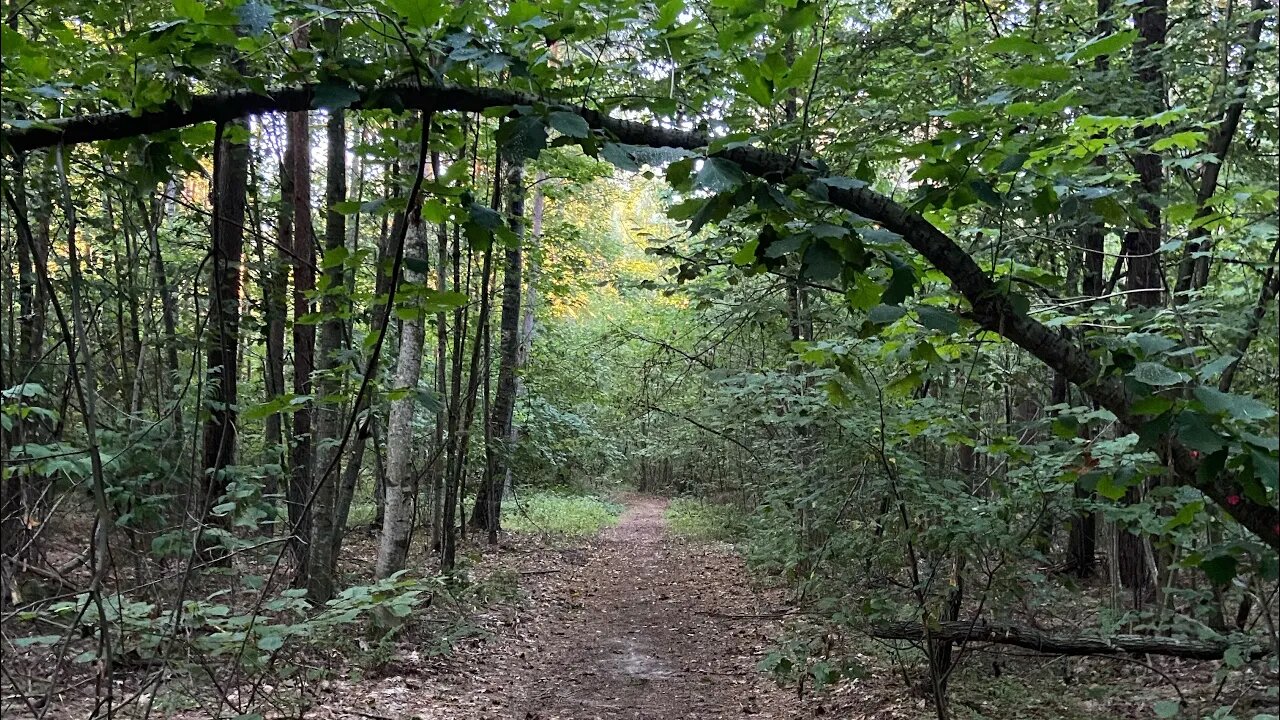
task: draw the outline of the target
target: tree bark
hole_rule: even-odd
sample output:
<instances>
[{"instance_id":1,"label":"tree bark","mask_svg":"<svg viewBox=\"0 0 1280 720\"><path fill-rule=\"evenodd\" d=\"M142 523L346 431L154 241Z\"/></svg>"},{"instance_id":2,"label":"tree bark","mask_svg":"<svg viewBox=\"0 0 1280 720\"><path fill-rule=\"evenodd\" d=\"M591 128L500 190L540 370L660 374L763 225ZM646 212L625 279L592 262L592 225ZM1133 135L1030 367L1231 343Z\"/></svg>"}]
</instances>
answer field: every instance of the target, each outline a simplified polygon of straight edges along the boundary
<instances>
[{"instance_id":1,"label":"tree bark","mask_svg":"<svg viewBox=\"0 0 1280 720\"><path fill-rule=\"evenodd\" d=\"M316 429L316 466L313 475L315 483L307 581L308 597L314 602L326 601L333 596L336 555L344 528L335 521L340 472L339 446L344 432L342 390L342 348L345 326L340 312L344 304L349 307L351 298L340 296L345 288L345 264L337 260L346 247L345 215L334 208L346 199L346 134L345 111L331 110L327 122L326 217L321 308L322 317L318 351L320 368L317 376Z\"/></svg>"},{"instance_id":2,"label":"tree bark","mask_svg":"<svg viewBox=\"0 0 1280 720\"><path fill-rule=\"evenodd\" d=\"M294 281L293 294L293 393L298 396L309 397L312 393L312 375L314 363L315 329L308 316L313 312L310 295L315 286L314 233L311 218L310 136L308 112L291 112L287 118L287 154L291 171L292 191L291 195L293 238L292 264ZM306 508L313 488L312 402L298 406L293 415L289 491L290 525L294 534L291 541L299 567L304 569L298 579L304 579L311 534L311 512Z\"/></svg>"},{"instance_id":3,"label":"tree bark","mask_svg":"<svg viewBox=\"0 0 1280 720\"><path fill-rule=\"evenodd\" d=\"M229 141L223 132L216 149L212 227L213 231L210 278L209 317L208 326L211 337L207 352L206 374L211 388L208 416L204 426L203 466L205 477L203 492L203 512L207 513L226 486L225 468L236 463L237 437L236 410L239 368L238 362L241 285L240 281L250 146L246 143Z\"/></svg>"},{"instance_id":4,"label":"tree bark","mask_svg":"<svg viewBox=\"0 0 1280 720\"><path fill-rule=\"evenodd\" d=\"M165 390L163 396L167 401L170 397L180 368L178 352L177 323L177 302L169 280L159 239L159 231L164 222L169 205L178 193L177 183L171 179L153 200L146 227L150 258L160 301L161 319L164 335L164 351L165 363L160 384ZM182 406L175 398L172 410L174 427L182 426ZM139 199L139 209L147 215L145 205Z\"/></svg>"},{"instance_id":5,"label":"tree bark","mask_svg":"<svg viewBox=\"0 0 1280 720\"><path fill-rule=\"evenodd\" d=\"M1144 223L1128 232L1126 239L1128 272L1126 301L1130 308L1157 308L1162 302L1163 277L1160 264L1163 233L1159 197L1164 182L1160 156L1150 151L1140 151L1133 161L1138 175L1138 206L1142 212ZM1161 67L1167 24L1167 0L1143 0L1133 19L1139 36L1134 52L1137 82L1144 88L1150 107L1161 108L1165 107L1164 76ZM1133 591L1135 607L1140 607L1152 583L1152 569L1147 560L1146 537L1118 527L1117 551L1122 584ZM1130 487L1124 499L1128 503L1140 503L1144 494L1143 486ZM1140 128L1134 133L1139 139L1148 140L1157 131L1152 128Z\"/></svg>"},{"instance_id":6,"label":"tree bark","mask_svg":"<svg viewBox=\"0 0 1280 720\"><path fill-rule=\"evenodd\" d=\"M489 289L492 270L493 241L483 249L475 338L471 350L465 396L459 398L461 348L455 346L453 406L462 405L459 415L451 408L451 426L450 441L453 445L450 472L446 478L442 525L441 568L445 573L454 569L456 557L458 505L463 493L471 428L473 423L480 380L480 363L483 339L489 331L490 297ZM500 208L503 190L501 158L494 173L493 210ZM455 332L460 336L465 336L465 323L458 323Z\"/></svg>"},{"instance_id":7,"label":"tree bark","mask_svg":"<svg viewBox=\"0 0 1280 720\"><path fill-rule=\"evenodd\" d=\"M1205 155L1208 159L1201 174L1196 198L1197 210L1178 269L1174 292L1176 297L1190 290L1202 288L1207 281L1210 262L1210 256L1198 254L1208 246L1209 231L1207 223L1203 222L1214 212L1209 202L1216 192L1220 176L1242 117L1248 95L1248 87L1256 64L1258 47L1266 20L1265 12L1273 6L1267 0L1254 0L1251 10L1258 17L1250 24L1239 71L1235 75L1236 81L1228 86L1230 97L1208 145Z\"/></svg>"},{"instance_id":8,"label":"tree bark","mask_svg":"<svg viewBox=\"0 0 1280 720\"><path fill-rule=\"evenodd\" d=\"M926 625L916 622L894 622L875 625L868 629L870 636L883 639L919 641L980 642L1012 645L1048 654L1077 656L1086 655L1160 655L1201 660L1220 660L1233 644L1223 641L1205 641L1177 638L1122 634L1105 637L1059 634L1016 625L951 621ZM1269 650L1253 645L1244 649L1248 657L1255 659L1269 655Z\"/></svg>"},{"instance_id":9,"label":"tree bark","mask_svg":"<svg viewBox=\"0 0 1280 720\"><path fill-rule=\"evenodd\" d=\"M409 548L416 483L411 464L413 449L413 422L418 383L421 373L424 331L423 318L416 315L402 321L398 359L395 377L395 389L400 395L391 401L387 432L388 459L384 484L384 518L375 569L376 578L385 578L404 568ZM415 217L410 217L406 246L406 257L426 261L425 243L420 221ZM423 284L425 276L406 265L405 276L407 283Z\"/></svg>"},{"instance_id":10,"label":"tree bark","mask_svg":"<svg viewBox=\"0 0 1280 720\"><path fill-rule=\"evenodd\" d=\"M512 449L508 444L513 424L517 366L520 344L519 329L521 317L524 227L524 209L523 166L514 160L506 182L509 225L517 241L505 251L503 294L500 319L499 369L497 391L488 421L485 478L478 491L470 522L473 528L486 531L490 544L496 544L500 525L503 484L509 465L509 455Z\"/></svg>"},{"instance_id":11,"label":"tree bark","mask_svg":"<svg viewBox=\"0 0 1280 720\"><path fill-rule=\"evenodd\" d=\"M265 327L264 345L265 349L264 390L268 399L278 398L286 393L284 366L289 262L283 250L292 246L292 190L291 169L282 162L279 169L280 187L280 200L277 207L276 248L269 258L259 236L259 261L263 269L262 293ZM268 464L276 466L268 476L267 493L273 495L280 493L280 482L288 465L288 455L285 446L284 414L275 411L264 419L264 438Z\"/></svg>"}]
</instances>

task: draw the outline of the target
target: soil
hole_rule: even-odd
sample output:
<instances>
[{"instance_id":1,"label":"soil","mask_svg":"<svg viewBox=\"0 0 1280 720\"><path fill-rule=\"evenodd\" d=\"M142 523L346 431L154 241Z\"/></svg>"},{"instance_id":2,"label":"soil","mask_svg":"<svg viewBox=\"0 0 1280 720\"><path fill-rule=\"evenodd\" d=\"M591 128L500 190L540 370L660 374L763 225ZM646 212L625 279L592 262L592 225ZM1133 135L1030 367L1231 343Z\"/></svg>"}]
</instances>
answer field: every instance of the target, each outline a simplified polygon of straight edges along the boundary
<instances>
[{"instance_id":1,"label":"soil","mask_svg":"<svg viewBox=\"0 0 1280 720\"><path fill-rule=\"evenodd\" d=\"M584 564L546 590L562 597L562 611L532 634L538 650L522 670L514 716L540 720L556 718L726 718L778 707L779 691L764 686L755 669L771 629L731 616L769 614L768 598L752 589L737 557L669 537L665 530L665 501L656 498L634 497L616 527L607 530Z\"/></svg>"},{"instance_id":2,"label":"soil","mask_svg":"<svg viewBox=\"0 0 1280 720\"><path fill-rule=\"evenodd\" d=\"M517 718L525 720L658 719L780 718L813 717L796 695L780 688L756 668L777 630L780 596L751 586L741 559L724 545L690 542L667 533L664 499L630 495L618 524L583 546L535 554L539 563L553 566L522 569L526 611L477 650L480 662L470 677L463 679L455 672L438 676L449 684L437 687L430 679L415 683L417 698L404 691L404 678L385 678L366 697L379 716L399 718ZM333 702L334 716L369 717L347 699Z\"/></svg>"}]
</instances>

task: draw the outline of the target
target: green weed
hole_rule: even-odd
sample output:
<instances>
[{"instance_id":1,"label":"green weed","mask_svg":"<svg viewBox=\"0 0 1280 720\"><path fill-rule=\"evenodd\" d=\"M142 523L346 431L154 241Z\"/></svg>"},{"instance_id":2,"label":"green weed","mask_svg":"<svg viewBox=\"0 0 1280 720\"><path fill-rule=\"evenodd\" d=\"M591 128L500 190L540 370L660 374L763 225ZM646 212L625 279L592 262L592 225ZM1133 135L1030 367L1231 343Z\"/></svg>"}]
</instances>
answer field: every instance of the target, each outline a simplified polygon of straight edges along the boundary
<instances>
[{"instance_id":1,"label":"green weed","mask_svg":"<svg viewBox=\"0 0 1280 720\"><path fill-rule=\"evenodd\" d=\"M502 524L504 529L519 532L543 532L570 535L589 535L615 524L623 509L621 505L590 495L578 495L556 490L541 490L532 492L526 491L503 503Z\"/></svg>"},{"instance_id":2,"label":"green weed","mask_svg":"<svg viewBox=\"0 0 1280 720\"><path fill-rule=\"evenodd\" d=\"M711 503L691 498L674 498L669 505L666 514L671 531L680 536L701 540L732 541L739 539L745 534L747 517L740 508L729 505Z\"/></svg>"}]
</instances>

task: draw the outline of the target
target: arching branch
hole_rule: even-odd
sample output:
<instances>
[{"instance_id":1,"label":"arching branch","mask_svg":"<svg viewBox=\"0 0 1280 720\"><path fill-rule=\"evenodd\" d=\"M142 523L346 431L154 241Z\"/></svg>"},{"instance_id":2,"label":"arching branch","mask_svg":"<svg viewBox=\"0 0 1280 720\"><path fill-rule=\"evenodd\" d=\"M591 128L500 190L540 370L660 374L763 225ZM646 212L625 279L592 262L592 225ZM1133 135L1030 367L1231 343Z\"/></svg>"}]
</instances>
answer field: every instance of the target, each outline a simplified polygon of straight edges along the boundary
<instances>
[{"instance_id":1,"label":"arching branch","mask_svg":"<svg viewBox=\"0 0 1280 720\"><path fill-rule=\"evenodd\" d=\"M848 189L832 187L828 195L831 203L878 223L899 236L947 277L972 308L969 314L981 327L1005 337L1069 379L1131 430L1139 430L1145 422L1131 410L1134 398L1119 378L1103 376L1100 364L1076 342L1019 311L1004 290L953 240L919 214L868 188ZM173 103L135 115L121 112L56 121L48 125L5 131L4 141L11 150L21 152L57 145L125 138L213 121L222 121L273 111L305 110L313 107L313 86L281 88L260 94L245 91L197 96L185 107ZM1232 476L1223 472L1201 477L1198 460L1171 434L1164 435L1161 448L1179 483L1197 488L1273 548L1280 548L1280 510L1244 497ZM447 86L423 87L396 85L363 92L351 109L399 107L418 110L477 112L498 107L543 103L558 104L554 100L494 89ZM625 144L697 150L708 146L710 139L705 133L681 131L615 118L589 108L562 106ZM812 168L798 167L791 157L755 148L735 148L721 153L751 175L775 182L800 171L818 175Z\"/></svg>"}]
</instances>

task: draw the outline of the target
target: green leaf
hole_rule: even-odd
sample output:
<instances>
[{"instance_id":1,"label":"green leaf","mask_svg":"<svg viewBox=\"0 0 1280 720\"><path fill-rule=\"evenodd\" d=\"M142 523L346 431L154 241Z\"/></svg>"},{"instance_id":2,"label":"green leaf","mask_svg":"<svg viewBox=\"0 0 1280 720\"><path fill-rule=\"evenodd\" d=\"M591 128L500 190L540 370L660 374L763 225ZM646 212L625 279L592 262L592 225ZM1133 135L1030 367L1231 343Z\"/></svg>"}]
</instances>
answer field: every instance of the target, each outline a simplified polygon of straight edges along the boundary
<instances>
[{"instance_id":1,"label":"green leaf","mask_svg":"<svg viewBox=\"0 0 1280 720\"><path fill-rule=\"evenodd\" d=\"M819 281L828 280L839 276L843 267L843 262L839 254L824 241L819 240L812 243L803 254L801 273L802 277L810 280Z\"/></svg>"},{"instance_id":2,"label":"green leaf","mask_svg":"<svg viewBox=\"0 0 1280 720\"><path fill-rule=\"evenodd\" d=\"M1005 74L1006 79L1013 84L1030 89L1034 89L1045 83L1052 82L1064 82L1070 79L1072 74L1069 67L1059 64L1052 64L1040 65L1026 64L1008 70Z\"/></svg>"},{"instance_id":3,"label":"green leaf","mask_svg":"<svg viewBox=\"0 0 1280 720\"><path fill-rule=\"evenodd\" d=\"M39 635L12 639L12 643L16 646L21 647L29 647L37 645L48 646L57 644L62 639L60 635Z\"/></svg>"},{"instance_id":4,"label":"green leaf","mask_svg":"<svg viewBox=\"0 0 1280 720\"><path fill-rule=\"evenodd\" d=\"M695 186L717 192L723 192L733 190L742 185L746 180L745 174L737 164L727 159L714 157L705 159L695 179Z\"/></svg>"},{"instance_id":5,"label":"green leaf","mask_svg":"<svg viewBox=\"0 0 1280 720\"><path fill-rule=\"evenodd\" d=\"M493 231L503 227L504 222L501 214L486 206L473 202L468 208L469 215L471 222L487 230Z\"/></svg>"},{"instance_id":6,"label":"green leaf","mask_svg":"<svg viewBox=\"0 0 1280 720\"><path fill-rule=\"evenodd\" d=\"M740 266L747 266L755 264L756 252L759 242L758 238L750 240L746 243L736 252L732 258L733 263Z\"/></svg>"},{"instance_id":7,"label":"green leaf","mask_svg":"<svg viewBox=\"0 0 1280 720\"><path fill-rule=\"evenodd\" d=\"M1019 152L1007 156L997 167L998 172L1005 173L1015 172L1021 169L1030 157L1030 154Z\"/></svg>"},{"instance_id":8,"label":"green leaf","mask_svg":"<svg viewBox=\"0 0 1280 720\"><path fill-rule=\"evenodd\" d=\"M312 109L334 110L348 107L361 98L360 93L348 85L341 83L325 82L319 84L314 88L312 98Z\"/></svg>"},{"instance_id":9,"label":"green leaf","mask_svg":"<svg viewBox=\"0 0 1280 720\"><path fill-rule=\"evenodd\" d=\"M639 172L640 166L623 145L606 142L601 150L600 155L606 160L622 170L632 172Z\"/></svg>"},{"instance_id":10,"label":"green leaf","mask_svg":"<svg viewBox=\"0 0 1280 720\"><path fill-rule=\"evenodd\" d=\"M512 160L517 161L536 158L547 145L547 129L540 117L530 114L520 116L503 122L495 133L494 137L502 151Z\"/></svg>"},{"instance_id":11,"label":"green leaf","mask_svg":"<svg viewBox=\"0 0 1280 720\"><path fill-rule=\"evenodd\" d=\"M416 28L427 28L433 25L447 14L450 5L443 0L388 0L389 6L398 14L406 20L409 27Z\"/></svg>"},{"instance_id":12,"label":"green leaf","mask_svg":"<svg viewBox=\"0 0 1280 720\"><path fill-rule=\"evenodd\" d=\"M880 298L881 303L892 305L900 304L906 298L912 294L916 280L914 270L893 254L887 254L893 271L889 282Z\"/></svg>"},{"instance_id":13,"label":"green leaf","mask_svg":"<svg viewBox=\"0 0 1280 720\"><path fill-rule=\"evenodd\" d=\"M670 0L659 7L659 12L654 21L653 26L655 29L662 30L674 25L678 20L681 12L685 10L685 4L684 0Z\"/></svg>"},{"instance_id":14,"label":"green leaf","mask_svg":"<svg viewBox=\"0 0 1280 720\"><path fill-rule=\"evenodd\" d=\"M1010 35L994 39L986 46L986 50L991 53L1018 53L1033 56L1046 56L1051 53L1043 46L1028 38Z\"/></svg>"},{"instance_id":15,"label":"green leaf","mask_svg":"<svg viewBox=\"0 0 1280 720\"><path fill-rule=\"evenodd\" d=\"M1180 712L1181 708L1180 702L1176 700L1164 700L1154 704L1153 709L1158 718L1173 718Z\"/></svg>"},{"instance_id":16,"label":"green leaf","mask_svg":"<svg viewBox=\"0 0 1280 720\"><path fill-rule=\"evenodd\" d=\"M1178 437L1187 447L1205 453L1211 454L1225 447L1226 443L1222 436L1202 414L1190 411L1179 412L1175 425Z\"/></svg>"},{"instance_id":17,"label":"green leaf","mask_svg":"<svg viewBox=\"0 0 1280 720\"><path fill-rule=\"evenodd\" d=\"M576 138L588 138L591 134L591 130L585 119L575 113L562 111L555 111L548 114L547 119L549 126L566 136Z\"/></svg>"},{"instance_id":18,"label":"green leaf","mask_svg":"<svg viewBox=\"0 0 1280 720\"><path fill-rule=\"evenodd\" d=\"M1237 420L1263 420L1276 415L1276 411L1264 403L1249 397L1228 393L1224 393L1207 386L1198 386L1193 391L1194 395L1209 412L1217 414L1225 414Z\"/></svg>"},{"instance_id":19,"label":"green leaf","mask_svg":"<svg viewBox=\"0 0 1280 720\"><path fill-rule=\"evenodd\" d=\"M1151 144L1152 152L1161 152L1173 148L1190 151L1195 150L1205 143L1209 137L1202 131L1183 131L1160 139Z\"/></svg>"},{"instance_id":20,"label":"green leaf","mask_svg":"<svg viewBox=\"0 0 1280 720\"><path fill-rule=\"evenodd\" d=\"M1217 358L1201 366L1197 371L1198 377L1202 380L1207 381L1217 377L1223 372L1233 363L1237 360L1237 356L1229 354Z\"/></svg>"},{"instance_id":21,"label":"green leaf","mask_svg":"<svg viewBox=\"0 0 1280 720\"><path fill-rule=\"evenodd\" d=\"M201 0L174 0L173 4L176 14L181 17L187 18L196 22L202 22L205 18L206 10L205 6Z\"/></svg>"},{"instance_id":22,"label":"green leaf","mask_svg":"<svg viewBox=\"0 0 1280 720\"><path fill-rule=\"evenodd\" d=\"M1150 416L1159 415L1170 409L1173 405L1172 399L1157 395L1150 395L1137 400L1131 405L1130 410L1133 414L1138 415Z\"/></svg>"},{"instance_id":23,"label":"green leaf","mask_svg":"<svg viewBox=\"0 0 1280 720\"><path fill-rule=\"evenodd\" d=\"M262 635L255 645L261 650L269 652L276 651L283 647L284 643L284 637L280 634L273 633L273 634Z\"/></svg>"},{"instance_id":24,"label":"green leaf","mask_svg":"<svg viewBox=\"0 0 1280 720\"><path fill-rule=\"evenodd\" d=\"M1091 60L1097 57L1113 55L1132 44L1137 35L1136 30L1126 30L1101 37L1091 41L1082 46L1068 56L1069 60L1079 62Z\"/></svg>"},{"instance_id":25,"label":"green leaf","mask_svg":"<svg viewBox=\"0 0 1280 720\"><path fill-rule=\"evenodd\" d=\"M1164 365L1152 362L1141 362L1136 365L1129 375L1138 381L1148 385L1159 387L1174 385L1188 381L1189 377L1182 373L1171 369Z\"/></svg>"},{"instance_id":26,"label":"green leaf","mask_svg":"<svg viewBox=\"0 0 1280 720\"><path fill-rule=\"evenodd\" d=\"M892 305L880 304L872 308L868 313L868 319L873 323L883 325L894 322L906 314L906 310L899 305Z\"/></svg>"},{"instance_id":27,"label":"green leaf","mask_svg":"<svg viewBox=\"0 0 1280 720\"><path fill-rule=\"evenodd\" d=\"M1280 490L1280 460L1274 455L1268 454L1251 447L1249 455L1249 460L1255 475L1266 488L1274 492Z\"/></svg>"},{"instance_id":28,"label":"green leaf","mask_svg":"<svg viewBox=\"0 0 1280 720\"><path fill-rule=\"evenodd\" d=\"M930 306L918 306L916 311L922 325L927 328L947 334L952 334L958 331L959 325L958 319L953 312Z\"/></svg>"},{"instance_id":29,"label":"green leaf","mask_svg":"<svg viewBox=\"0 0 1280 720\"><path fill-rule=\"evenodd\" d=\"M1218 585L1227 585L1237 576L1238 560L1230 555L1220 555L1215 557L1200 561L1200 567L1210 581Z\"/></svg>"},{"instance_id":30,"label":"green leaf","mask_svg":"<svg viewBox=\"0 0 1280 720\"><path fill-rule=\"evenodd\" d=\"M1267 437L1249 433L1241 433L1241 438L1249 444L1268 451L1273 452L1280 450L1280 438L1273 436Z\"/></svg>"},{"instance_id":31,"label":"green leaf","mask_svg":"<svg viewBox=\"0 0 1280 720\"><path fill-rule=\"evenodd\" d=\"M1095 491L1100 495L1114 501L1121 499L1127 493L1128 485L1118 481L1110 474L1104 474L1099 478L1095 487Z\"/></svg>"},{"instance_id":32,"label":"green leaf","mask_svg":"<svg viewBox=\"0 0 1280 720\"><path fill-rule=\"evenodd\" d=\"M1177 342L1162 335L1148 333L1134 333L1125 338L1136 343L1143 352L1144 357L1150 357L1157 354L1162 353L1176 346Z\"/></svg>"}]
</instances>

